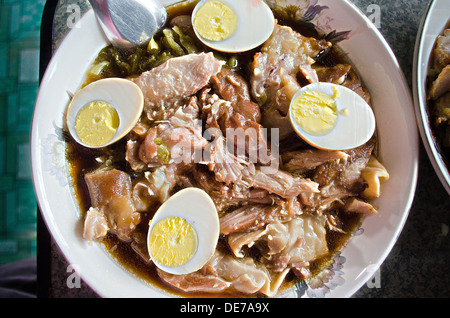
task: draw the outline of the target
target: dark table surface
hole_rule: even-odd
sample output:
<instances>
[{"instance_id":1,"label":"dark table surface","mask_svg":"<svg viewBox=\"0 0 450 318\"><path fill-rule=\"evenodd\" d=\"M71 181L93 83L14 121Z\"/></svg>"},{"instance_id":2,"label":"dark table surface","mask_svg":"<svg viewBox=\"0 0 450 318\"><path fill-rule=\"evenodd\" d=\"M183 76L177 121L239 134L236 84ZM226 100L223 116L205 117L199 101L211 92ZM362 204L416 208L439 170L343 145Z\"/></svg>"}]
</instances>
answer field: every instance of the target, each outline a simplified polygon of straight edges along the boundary
<instances>
[{"instance_id":1,"label":"dark table surface","mask_svg":"<svg viewBox=\"0 0 450 318\"><path fill-rule=\"evenodd\" d=\"M352 296L356 298L413 297L448 297L450 293L450 241L448 233L450 222L450 198L434 172L425 150L421 142L418 182L414 201L404 228L391 252L380 267L377 284L366 284ZM369 16L372 12L369 6L375 4L381 9L379 22L377 26L393 50L401 66L410 87L412 79L412 69L414 49L418 28L429 3L429 0L352 0L353 3ZM40 292L43 297L99 297L84 281L79 288L68 288L67 279L70 274L67 270L69 265L51 238L45 233L41 233L41 252L50 258L48 265L44 257L40 258L38 249L38 266L44 272ZM52 32L51 41L43 39L44 50L54 51L69 30L66 22L70 13L69 6L75 4L81 9L81 14L90 8L85 0L48 1L56 6L43 15L53 19L53 24L47 24L43 32Z\"/></svg>"}]
</instances>

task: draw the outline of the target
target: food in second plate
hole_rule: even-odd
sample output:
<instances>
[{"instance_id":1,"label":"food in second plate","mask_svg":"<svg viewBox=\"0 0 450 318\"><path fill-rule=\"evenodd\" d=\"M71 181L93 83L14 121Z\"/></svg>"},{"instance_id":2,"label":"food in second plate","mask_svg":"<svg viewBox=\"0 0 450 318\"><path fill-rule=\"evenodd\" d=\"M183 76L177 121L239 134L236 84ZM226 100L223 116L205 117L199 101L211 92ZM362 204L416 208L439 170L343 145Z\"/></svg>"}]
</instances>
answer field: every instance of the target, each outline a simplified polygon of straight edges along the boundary
<instances>
[{"instance_id":1,"label":"food in second plate","mask_svg":"<svg viewBox=\"0 0 450 318\"><path fill-rule=\"evenodd\" d=\"M438 144L442 151L442 153L448 162L450 159L450 29L446 29L442 34L437 37L436 43L431 55L431 67L429 73L428 91L429 107L432 127Z\"/></svg>"}]
</instances>

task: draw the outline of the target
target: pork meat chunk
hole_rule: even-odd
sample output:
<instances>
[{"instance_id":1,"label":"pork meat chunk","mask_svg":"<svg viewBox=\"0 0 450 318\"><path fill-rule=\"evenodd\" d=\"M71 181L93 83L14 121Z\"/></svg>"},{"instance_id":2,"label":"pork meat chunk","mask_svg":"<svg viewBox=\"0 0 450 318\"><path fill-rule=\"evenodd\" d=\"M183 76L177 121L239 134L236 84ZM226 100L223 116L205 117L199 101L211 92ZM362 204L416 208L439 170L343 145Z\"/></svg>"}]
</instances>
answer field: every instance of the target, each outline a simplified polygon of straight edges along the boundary
<instances>
[{"instance_id":1,"label":"pork meat chunk","mask_svg":"<svg viewBox=\"0 0 450 318\"><path fill-rule=\"evenodd\" d=\"M435 48L433 52L435 61L435 67L438 71L445 67L446 65L450 64L450 29L446 29L442 35L438 36Z\"/></svg>"},{"instance_id":2,"label":"pork meat chunk","mask_svg":"<svg viewBox=\"0 0 450 318\"><path fill-rule=\"evenodd\" d=\"M286 26L276 25L271 36L265 43L261 49L261 52L256 53L251 68L251 94L258 103L263 106L262 118L261 122L264 127L269 128L278 128L280 139L283 139L293 132L287 113L288 108L293 95L300 87L297 81L297 75L302 74L311 82L319 80L316 71L311 67L315 61L313 58L317 56L319 52L330 47L332 44L324 40L319 40L312 38L305 37Z\"/></svg>"},{"instance_id":3,"label":"pork meat chunk","mask_svg":"<svg viewBox=\"0 0 450 318\"><path fill-rule=\"evenodd\" d=\"M296 197L302 193L319 193L319 184L308 179L293 176L293 175L285 171L279 170L274 173L265 173L258 169L254 174L247 174L243 176L244 183L249 187L253 187L259 189L264 189L271 193L275 194L287 199Z\"/></svg>"},{"instance_id":4,"label":"pork meat chunk","mask_svg":"<svg viewBox=\"0 0 450 318\"><path fill-rule=\"evenodd\" d=\"M198 54L191 54L171 59L159 66L149 71L142 73L139 77L130 79L141 88L144 96L144 109L150 119L157 113L184 97L188 97L194 94L209 83L211 77L218 73L222 67L222 62L214 58L213 53L202 53Z\"/></svg>"},{"instance_id":5,"label":"pork meat chunk","mask_svg":"<svg viewBox=\"0 0 450 318\"><path fill-rule=\"evenodd\" d=\"M251 101L248 85L244 78L237 73L223 67L222 70L216 75L211 78L211 81L214 87L222 98L230 102L235 112L239 113L247 119L258 123L260 122L261 116L259 105Z\"/></svg>"},{"instance_id":6,"label":"pork meat chunk","mask_svg":"<svg viewBox=\"0 0 450 318\"><path fill-rule=\"evenodd\" d=\"M280 275L272 275L261 265L256 264L252 258L248 257L237 259L229 255L225 255L217 251L203 268L196 272L184 275L174 275L158 270L159 276L167 283L185 292L238 292L246 294L255 294L260 293L270 297L276 294L287 272L286 271Z\"/></svg>"},{"instance_id":7,"label":"pork meat chunk","mask_svg":"<svg viewBox=\"0 0 450 318\"><path fill-rule=\"evenodd\" d=\"M137 212L132 199L132 185L130 176L126 173L115 169L107 171L89 173L85 175L85 179L90 195L92 207L96 209L103 214L107 222L110 231L118 236L122 240L130 240L129 236L140 222L140 214Z\"/></svg>"},{"instance_id":8,"label":"pork meat chunk","mask_svg":"<svg viewBox=\"0 0 450 318\"><path fill-rule=\"evenodd\" d=\"M277 92L281 87L281 78L284 73L295 77L300 70L300 66L305 65L312 65L314 62L313 58L321 51L331 46L330 42L305 37L286 26L276 25L271 37L266 41L260 52L255 55L252 67L253 71L251 78L252 94L257 101L261 103L265 100L269 100L275 97Z\"/></svg>"}]
</instances>

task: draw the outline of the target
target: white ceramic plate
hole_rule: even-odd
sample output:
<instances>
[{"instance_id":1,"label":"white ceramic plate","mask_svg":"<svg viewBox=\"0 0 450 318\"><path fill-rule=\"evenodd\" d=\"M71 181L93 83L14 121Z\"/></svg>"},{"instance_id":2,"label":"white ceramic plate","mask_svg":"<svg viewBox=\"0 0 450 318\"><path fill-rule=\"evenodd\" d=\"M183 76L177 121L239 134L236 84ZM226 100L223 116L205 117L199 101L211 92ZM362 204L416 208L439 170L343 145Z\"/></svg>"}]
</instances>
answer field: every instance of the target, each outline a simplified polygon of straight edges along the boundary
<instances>
[{"instance_id":1,"label":"white ceramic plate","mask_svg":"<svg viewBox=\"0 0 450 318\"><path fill-rule=\"evenodd\" d=\"M415 192L418 164L418 135L416 126L411 124L415 121L411 96L402 72L390 48L378 31L354 5L344 1L322 0L317 4L329 7L323 11L312 21L326 31L352 31L347 39L340 46L348 53L372 95L379 132L381 160L391 175L390 180L383 185L381 198L374 203L379 209L379 214L366 219L363 225L364 233L353 238L341 254L340 261L346 260L342 268L336 268L336 279L331 287L321 291L332 297L349 297L371 278L391 250L406 220ZM63 114L69 100L67 92L74 92L79 88L85 73L97 54L107 43L96 22L93 12L89 11L79 22L78 28L74 28L65 39L51 61L42 82L36 104L32 127L32 166L35 188L39 204L49 230L70 264L77 268L82 278L102 297L160 297L171 296L142 281L123 269L99 244L89 244L81 238L82 224L79 216L80 211L74 198L64 154L65 145L60 135L63 121ZM308 1L287 1L295 4L305 10ZM284 296L296 296L294 291Z\"/></svg>"},{"instance_id":2,"label":"white ceramic plate","mask_svg":"<svg viewBox=\"0 0 450 318\"><path fill-rule=\"evenodd\" d=\"M416 116L422 140L430 160L442 184L450 195L450 167L446 166L444 159L436 145L436 142L433 136L428 112L427 101L426 80L430 62L430 57L438 35L442 34L443 31L450 19L450 6L448 0L435 0L431 1L420 26L416 42L413 66L413 87Z\"/></svg>"}]
</instances>

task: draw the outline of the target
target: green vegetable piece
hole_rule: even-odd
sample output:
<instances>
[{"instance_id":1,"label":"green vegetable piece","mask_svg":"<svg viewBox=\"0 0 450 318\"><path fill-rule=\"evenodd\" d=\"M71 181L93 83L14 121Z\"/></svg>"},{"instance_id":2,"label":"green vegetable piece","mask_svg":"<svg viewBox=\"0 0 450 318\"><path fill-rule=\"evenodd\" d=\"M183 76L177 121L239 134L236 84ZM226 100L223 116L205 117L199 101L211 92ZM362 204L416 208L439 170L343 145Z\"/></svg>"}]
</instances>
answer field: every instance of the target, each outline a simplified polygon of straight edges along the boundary
<instances>
[{"instance_id":1,"label":"green vegetable piece","mask_svg":"<svg viewBox=\"0 0 450 318\"><path fill-rule=\"evenodd\" d=\"M165 51L157 55L157 59L154 67L158 66L162 64L174 56L169 51Z\"/></svg>"},{"instance_id":2,"label":"green vegetable piece","mask_svg":"<svg viewBox=\"0 0 450 318\"><path fill-rule=\"evenodd\" d=\"M187 52L189 54L198 52L198 49L193 39L188 35L184 34L184 33L178 26L174 26L172 29L178 36L179 37L179 41L180 43Z\"/></svg>"},{"instance_id":3,"label":"green vegetable piece","mask_svg":"<svg viewBox=\"0 0 450 318\"><path fill-rule=\"evenodd\" d=\"M228 59L227 64L226 64L228 68L233 69L237 67L238 67L238 61L237 57L233 55L234 56L232 56Z\"/></svg>"},{"instance_id":4,"label":"green vegetable piece","mask_svg":"<svg viewBox=\"0 0 450 318\"><path fill-rule=\"evenodd\" d=\"M176 41L173 34L172 30L168 29L164 29L163 32L165 36L165 40L166 39L169 46L172 50L175 56L180 56L185 54L184 50L183 49Z\"/></svg>"},{"instance_id":5,"label":"green vegetable piece","mask_svg":"<svg viewBox=\"0 0 450 318\"><path fill-rule=\"evenodd\" d=\"M157 146L157 154L160 159L161 159L163 164L165 164L169 162L170 157L170 153L167 147L161 138L157 137L154 141Z\"/></svg>"},{"instance_id":6,"label":"green vegetable piece","mask_svg":"<svg viewBox=\"0 0 450 318\"><path fill-rule=\"evenodd\" d=\"M156 54L160 51L160 47L156 41L155 40L153 36L149 42L147 49L150 54Z\"/></svg>"},{"instance_id":7,"label":"green vegetable piece","mask_svg":"<svg viewBox=\"0 0 450 318\"><path fill-rule=\"evenodd\" d=\"M138 47L136 50L136 52L130 56L130 60L131 70L130 69L131 74L135 74L139 73L139 63L141 59L142 53L142 48Z\"/></svg>"},{"instance_id":8,"label":"green vegetable piece","mask_svg":"<svg viewBox=\"0 0 450 318\"><path fill-rule=\"evenodd\" d=\"M131 73L131 68L129 64L123 61L124 60L120 53L116 48L112 47L110 48L111 52L111 55L117 66L122 76L129 76Z\"/></svg>"},{"instance_id":9,"label":"green vegetable piece","mask_svg":"<svg viewBox=\"0 0 450 318\"><path fill-rule=\"evenodd\" d=\"M103 62L96 64L95 64L90 68L89 73L89 74L93 75L98 76L102 73L102 71L110 65L110 62L108 61L103 61Z\"/></svg>"}]
</instances>

